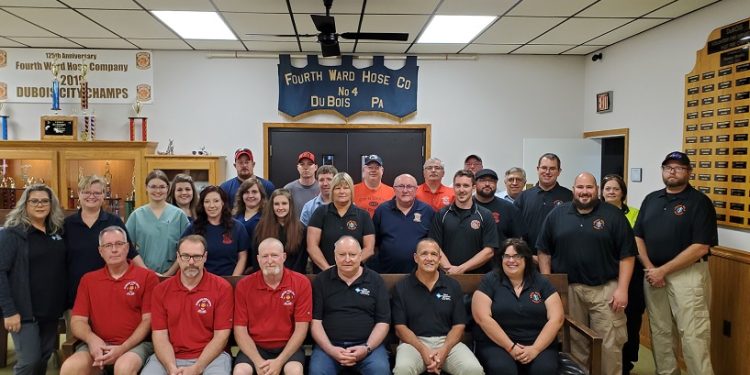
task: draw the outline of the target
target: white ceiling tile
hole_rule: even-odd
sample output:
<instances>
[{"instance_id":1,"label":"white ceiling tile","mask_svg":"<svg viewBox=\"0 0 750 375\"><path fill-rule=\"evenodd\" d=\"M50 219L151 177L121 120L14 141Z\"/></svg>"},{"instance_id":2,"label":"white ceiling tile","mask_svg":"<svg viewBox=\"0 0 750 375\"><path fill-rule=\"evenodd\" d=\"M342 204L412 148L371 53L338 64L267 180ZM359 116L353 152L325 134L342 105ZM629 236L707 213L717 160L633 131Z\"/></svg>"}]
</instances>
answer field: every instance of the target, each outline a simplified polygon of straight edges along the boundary
<instances>
[{"instance_id":1,"label":"white ceiling tile","mask_svg":"<svg viewBox=\"0 0 750 375\"><path fill-rule=\"evenodd\" d=\"M577 15L585 17L638 17L648 13L674 0L602 0Z\"/></svg>"},{"instance_id":2,"label":"white ceiling tile","mask_svg":"<svg viewBox=\"0 0 750 375\"><path fill-rule=\"evenodd\" d=\"M414 41L419 33L431 17L419 15L366 15L362 23L362 32L384 32L409 33L408 41ZM357 31L355 29L350 31Z\"/></svg>"},{"instance_id":3,"label":"white ceiling tile","mask_svg":"<svg viewBox=\"0 0 750 375\"><path fill-rule=\"evenodd\" d=\"M419 54L423 53L446 54L455 54L467 44L414 44L408 51L408 53L412 53Z\"/></svg>"},{"instance_id":4,"label":"white ceiling tile","mask_svg":"<svg viewBox=\"0 0 750 375\"><path fill-rule=\"evenodd\" d=\"M404 15L409 14L431 15L440 1L434 0L378 0L368 2L365 14L400 14Z\"/></svg>"},{"instance_id":5,"label":"white ceiling tile","mask_svg":"<svg viewBox=\"0 0 750 375\"><path fill-rule=\"evenodd\" d=\"M0 37L0 47L25 47L23 44L19 43L16 42L9 39Z\"/></svg>"},{"instance_id":6,"label":"white ceiling tile","mask_svg":"<svg viewBox=\"0 0 750 375\"><path fill-rule=\"evenodd\" d=\"M283 13L288 14L288 10L285 1L269 0L213 0L214 3L219 11L228 12L242 12L265 13Z\"/></svg>"},{"instance_id":7,"label":"white ceiling tile","mask_svg":"<svg viewBox=\"0 0 750 375\"><path fill-rule=\"evenodd\" d=\"M250 51L262 51L285 52L299 53L299 48L296 42L284 42L262 41L244 41L245 44Z\"/></svg>"},{"instance_id":8,"label":"white ceiling tile","mask_svg":"<svg viewBox=\"0 0 750 375\"><path fill-rule=\"evenodd\" d=\"M570 16L583 9L591 4L596 2L598 0L552 0L523 0L507 14L509 15L530 16Z\"/></svg>"},{"instance_id":9,"label":"white ceiling tile","mask_svg":"<svg viewBox=\"0 0 750 375\"><path fill-rule=\"evenodd\" d=\"M509 53L519 47L521 45L513 44L476 44L476 43L468 46L460 52L463 54L505 54Z\"/></svg>"},{"instance_id":10,"label":"white ceiling tile","mask_svg":"<svg viewBox=\"0 0 750 375\"><path fill-rule=\"evenodd\" d=\"M151 38L156 39L160 38L167 39L175 38L177 35L168 28L162 24L153 16L148 12L141 10L81 10L82 13L99 23L108 27L108 28L122 37L129 38Z\"/></svg>"},{"instance_id":11,"label":"white ceiling tile","mask_svg":"<svg viewBox=\"0 0 750 375\"><path fill-rule=\"evenodd\" d=\"M83 16L73 10L67 9L35 8L16 8L9 11L35 24L40 25L53 32L62 36L69 37L88 37L94 35L102 37L117 37L115 35Z\"/></svg>"},{"instance_id":12,"label":"white ceiling tile","mask_svg":"<svg viewBox=\"0 0 750 375\"><path fill-rule=\"evenodd\" d=\"M0 35L14 37L14 36L35 37L53 37L53 34L16 16L5 12L0 11Z\"/></svg>"},{"instance_id":13,"label":"white ceiling tile","mask_svg":"<svg viewBox=\"0 0 750 375\"><path fill-rule=\"evenodd\" d=\"M634 21L597 38L588 42L588 44L605 45L610 45L661 24L670 20L668 19L639 19Z\"/></svg>"},{"instance_id":14,"label":"white ceiling tile","mask_svg":"<svg viewBox=\"0 0 750 375\"><path fill-rule=\"evenodd\" d=\"M30 38L21 37L13 39L30 47L41 48L81 48L80 46L68 40L61 38Z\"/></svg>"},{"instance_id":15,"label":"white ceiling tile","mask_svg":"<svg viewBox=\"0 0 750 375\"><path fill-rule=\"evenodd\" d=\"M135 49L136 47L130 43L125 40L121 39L113 38L70 38L75 42L80 44L87 48L117 49Z\"/></svg>"},{"instance_id":16,"label":"white ceiling tile","mask_svg":"<svg viewBox=\"0 0 750 375\"><path fill-rule=\"evenodd\" d=\"M648 17L678 17L710 4L716 3L721 0L679 0L662 8L657 10L652 13L648 14Z\"/></svg>"},{"instance_id":17,"label":"white ceiling tile","mask_svg":"<svg viewBox=\"0 0 750 375\"><path fill-rule=\"evenodd\" d=\"M224 13L225 19L230 28L234 30L241 39L245 37L245 34L294 34L294 30L292 24L289 14L270 14L236 13ZM312 20L308 21L312 24Z\"/></svg>"},{"instance_id":18,"label":"white ceiling tile","mask_svg":"<svg viewBox=\"0 0 750 375\"><path fill-rule=\"evenodd\" d=\"M570 19L533 41L536 44L581 44L589 40L605 33L630 21L629 19L613 19L591 18L576 18Z\"/></svg>"},{"instance_id":19,"label":"white ceiling tile","mask_svg":"<svg viewBox=\"0 0 750 375\"><path fill-rule=\"evenodd\" d=\"M159 49L168 50L191 50L190 46L189 46L179 39L139 39L129 39L132 43L136 45L141 49L146 49L155 50Z\"/></svg>"},{"instance_id":20,"label":"white ceiling tile","mask_svg":"<svg viewBox=\"0 0 750 375\"><path fill-rule=\"evenodd\" d=\"M325 14L325 8L322 0L291 0L290 2L293 13L300 13ZM344 14L361 14L362 0L342 0L340 1L334 1L330 13L331 15ZM279 0L270 0L273 1L281 1Z\"/></svg>"},{"instance_id":21,"label":"white ceiling tile","mask_svg":"<svg viewBox=\"0 0 750 375\"><path fill-rule=\"evenodd\" d=\"M69 6L75 8L109 9L142 9L132 0L105 0L107 1L99 0L60 0Z\"/></svg>"},{"instance_id":22,"label":"white ceiling tile","mask_svg":"<svg viewBox=\"0 0 750 375\"><path fill-rule=\"evenodd\" d=\"M190 44L194 48L198 50L240 50L244 51L246 49L240 41L222 40L201 40L189 39L185 41Z\"/></svg>"},{"instance_id":23,"label":"white ceiling tile","mask_svg":"<svg viewBox=\"0 0 750 375\"><path fill-rule=\"evenodd\" d=\"M444 0L435 14L446 15L501 15L508 11L518 0Z\"/></svg>"},{"instance_id":24,"label":"white ceiling tile","mask_svg":"<svg viewBox=\"0 0 750 375\"><path fill-rule=\"evenodd\" d=\"M55 0L0 0L0 6L10 6L33 7L43 7L64 8L64 5Z\"/></svg>"},{"instance_id":25,"label":"white ceiling tile","mask_svg":"<svg viewBox=\"0 0 750 375\"><path fill-rule=\"evenodd\" d=\"M209 0L139 0L139 3L148 10L163 10L186 11L214 11L216 10Z\"/></svg>"},{"instance_id":26,"label":"white ceiling tile","mask_svg":"<svg viewBox=\"0 0 750 375\"><path fill-rule=\"evenodd\" d=\"M576 46L572 45L557 45L535 44L526 45L514 51L513 54L557 54Z\"/></svg>"},{"instance_id":27,"label":"white ceiling tile","mask_svg":"<svg viewBox=\"0 0 750 375\"><path fill-rule=\"evenodd\" d=\"M357 29L360 17L357 15L339 15L334 18L337 33L348 32L355 32ZM318 32L315 28L315 26L309 14L295 14L295 21L299 34L317 34ZM286 15L290 29L292 28L291 23ZM364 30L364 22L362 31L373 31L371 30ZM368 17L374 17L373 15Z\"/></svg>"},{"instance_id":28,"label":"white ceiling tile","mask_svg":"<svg viewBox=\"0 0 750 375\"><path fill-rule=\"evenodd\" d=\"M357 43L356 52L359 53L387 54L403 54L410 45L407 43L396 43L362 42Z\"/></svg>"},{"instance_id":29,"label":"white ceiling tile","mask_svg":"<svg viewBox=\"0 0 750 375\"><path fill-rule=\"evenodd\" d=\"M595 51L600 50L606 47L607 46L591 45L582 45L584 46L579 46L569 50L563 53L563 54L568 55L586 55Z\"/></svg>"},{"instance_id":30,"label":"white ceiling tile","mask_svg":"<svg viewBox=\"0 0 750 375\"><path fill-rule=\"evenodd\" d=\"M524 44L537 37L546 31L565 20L565 18L545 17L503 17L477 38L476 43L495 44Z\"/></svg>"}]
</instances>

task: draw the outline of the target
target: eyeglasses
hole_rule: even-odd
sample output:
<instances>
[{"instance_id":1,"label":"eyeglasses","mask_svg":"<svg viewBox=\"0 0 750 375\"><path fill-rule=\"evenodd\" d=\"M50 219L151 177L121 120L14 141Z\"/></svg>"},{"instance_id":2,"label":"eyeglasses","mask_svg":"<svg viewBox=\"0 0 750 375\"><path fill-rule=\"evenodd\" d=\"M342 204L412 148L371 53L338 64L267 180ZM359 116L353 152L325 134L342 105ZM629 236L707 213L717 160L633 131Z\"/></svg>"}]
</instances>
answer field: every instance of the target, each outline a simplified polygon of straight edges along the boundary
<instances>
[{"instance_id":1,"label":"eyeglasses","mask_svg":"<svg viewBox=\"0 0 750 375\"><path fill-rule=\"evenodd\" d=\"M88 196L101 197L103 194L103 192L82 191L80 194L84 196Z\"/></svg>"},{"instance_id":2,"label":"eyeglasses","mask_svg":"<svg viewBox=\"0 0 750 375\"><path fill-rule=\"evenodd\" d=\"M417 186L411 185L395 185L394 188L398 190L409 190L407 191L416 190L417 188Z\"/></svg>"},{"instance_id":3,"label":"eyeglasses","mask_svg":"<svg viewBox=\"0 0 750 375\"><path fill-rule=\"evenodd\" d=\"M195 255L183 254L179 254L179 256L182 261L187 262L191 259L195 262L199 262L205 258L206 253L202 253L204 254Z\"/></svg>"},{"instance_id":4,"label":"eyeglasses","mask_svg":"<svg viewBox=\"0 0 750 375\"><path fill-rule=\"evenodd\" d=\"M167 190L167 185L148 185L147 188L153 190Z\"/></svg>"},{"instance_id":5,"label":"eyeglasses","mask_svg":"<svg viewBox=\"0 0 750 375\"><path fill-rule=\"evenodd\" d=\"M482 163L476 162L469 162L465 163L465 166L482 166Z\"/></svg>"},{"instance_id":6,"label":"eyeglasses","mask_svg":"<svg viewBox=\"0 0 750 375\"><path fill-rule=\"evenodd\" d=\"M537 168L539 169L537 170L544 172L556 172L558 169L558 167L552 167L542 166Z\"/></svg>"},{"instance_id":7,"label":"eyeglasses","mask_svg":"<svg viewBox=\"0 0 750 375\"><path fill-rule=\"evenodd\" d=\"M688 170L688 168L686 167L681 166L673 167L666 165L662 165L661 168L663 172L669 172L671 173L676 172L680 173L684 172Z\"/></svg>"},{"instance_id":8,"label":"eyeglasses","mask_svg":"<svg viewBox=\"0 0 750 375\"><path fill-rule=\"evenodd\" d=\"M509 177L508 176L507 181L511 183L520 182L525 182L525 180L524 178L514 177Z\"/></svg>"},{"instance_id":9,"label":"eyeglasses","mask_svg":"<svg viewBox=\"0 0 750 375\"><path fill-rule=\"evenodd\" d=\"M444 168L440 166L428 166L423 168L426 170L430 171L432 170L436 171L443 170Z\"/></svg>"},{"instance_id":10,"label":"eyeglasses","mask_svg":"<svg viewBox=\"0 0 750 375\"><path fill-rule=\"evenodd\" d=\"M33 206L46 206L50 204L50 199L39 199L33 198L27 200L27 203Z\"/></svg>"},{"instance_id":11,"label":"eyeglasses","mask_svg":"<svg viewBox=\"0 0 750 375\"><path fill-rule=\"evenodd\" d=\"M117 242L111 243L100 244L100 248L107 250L111 250L115 247L120 248L126 245L128 245L128 242L118 241Z\"/></svg>"},{"instance_id":12,"label":"eyeglasses","mask_svg":"<svg viewBox=\"0 0 750 375\"><path fill-rule=\"evenodd\" d=\"M519 261L523 259L523 256L520 254L503 254L502 257L503 260L510 260Z\"/></svg>"}]
</instances>

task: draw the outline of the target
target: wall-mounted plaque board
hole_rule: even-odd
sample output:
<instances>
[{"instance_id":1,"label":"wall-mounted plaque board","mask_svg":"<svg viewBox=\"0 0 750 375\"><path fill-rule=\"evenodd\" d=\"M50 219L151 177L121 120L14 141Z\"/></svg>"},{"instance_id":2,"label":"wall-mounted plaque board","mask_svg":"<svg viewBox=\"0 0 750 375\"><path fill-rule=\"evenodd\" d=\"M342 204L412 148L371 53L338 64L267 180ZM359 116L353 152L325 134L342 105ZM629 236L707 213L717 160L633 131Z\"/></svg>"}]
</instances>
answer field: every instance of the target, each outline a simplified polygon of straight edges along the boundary
<instances>
[{"instance_id":1,"label":"wall-mounted plaque board","mask_svg":"<svg viewBox=\"0 0 750 375\"><path fill-rule=\"evenodd\" d=\"M78 117L74 116L68 116L51 115L47 116L42 116L40 120L40 126L41 140L77 140L78 121Z\"/></svg>"},{"instance_id":2,"label":"wall-mounted plaque board","mask_svg":"<svg viewBox=\"0 0 750 375\"><path fill-rule=\"evenodd\" d=\"M697 52L696 62L692 71L685 76L683 148L693 163L693 172L690 177L690 183L697 189L707 194L712 200L716 209L718 221L721 225L746 229L750 227L750 172L749 166L750 134L750 58L747 48L750 44L750 18L716 29L710 33L706 46Z\"/></svg>"}]
</instances>

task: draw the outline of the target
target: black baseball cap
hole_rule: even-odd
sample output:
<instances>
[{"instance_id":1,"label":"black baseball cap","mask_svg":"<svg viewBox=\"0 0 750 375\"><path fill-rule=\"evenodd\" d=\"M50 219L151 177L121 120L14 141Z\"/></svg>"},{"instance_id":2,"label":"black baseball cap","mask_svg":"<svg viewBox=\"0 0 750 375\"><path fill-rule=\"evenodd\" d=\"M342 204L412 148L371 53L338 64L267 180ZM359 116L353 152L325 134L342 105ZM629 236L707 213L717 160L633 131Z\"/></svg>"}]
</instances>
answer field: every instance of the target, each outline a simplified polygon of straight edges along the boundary
<instances>
[{"instance_id":1,"label":"black baseball cap","mask_svg":"<svg viewBox=\"0 0 750 375\"><path fill-rule=\"evenodd\" d=\"M689 158L688 155L682 152L678 151L673 151L667 155L662 163L662 166L667 164L670 161L675 161L684 166L691 166L691 163Z\"/></svg>"},{"instance_id":2,"label":"black baseball cap","mask_svg":"<svg viewBox=\"0 0 750 375\"><path fill-rule=\"evenodd\" d=\"M477 171L475 175L475 179L478 180L481 178L486 177L490 177L497 181L498 180L499 180L498 176L494 170L490 169L482 169L478 171Z\"/></svg>"}]
</instances>

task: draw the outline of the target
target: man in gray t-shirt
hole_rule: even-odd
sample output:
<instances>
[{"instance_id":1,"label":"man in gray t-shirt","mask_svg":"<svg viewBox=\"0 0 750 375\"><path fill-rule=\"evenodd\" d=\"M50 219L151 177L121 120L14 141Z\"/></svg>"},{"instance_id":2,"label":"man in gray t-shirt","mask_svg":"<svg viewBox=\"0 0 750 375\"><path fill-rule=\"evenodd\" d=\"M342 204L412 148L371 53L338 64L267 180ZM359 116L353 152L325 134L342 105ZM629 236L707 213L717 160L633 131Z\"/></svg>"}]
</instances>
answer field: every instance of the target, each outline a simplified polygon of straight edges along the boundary
<instances>
[{"instance_id":1,"label":"man in gray t-shirt","mask_svg":"<svg viewBox=\"0 0 750 375\"><path fill-rule=\"evenodd\" d=\"M298 161L297 168L300 178L291 182L283 187L289 190L292 195L296 212L299 213L302 209L305 203L317 196L320 192L319 186L315 176L317 168L314 155L308 151L304 151L298 157Z\"/></svg>"}]
</instances>

